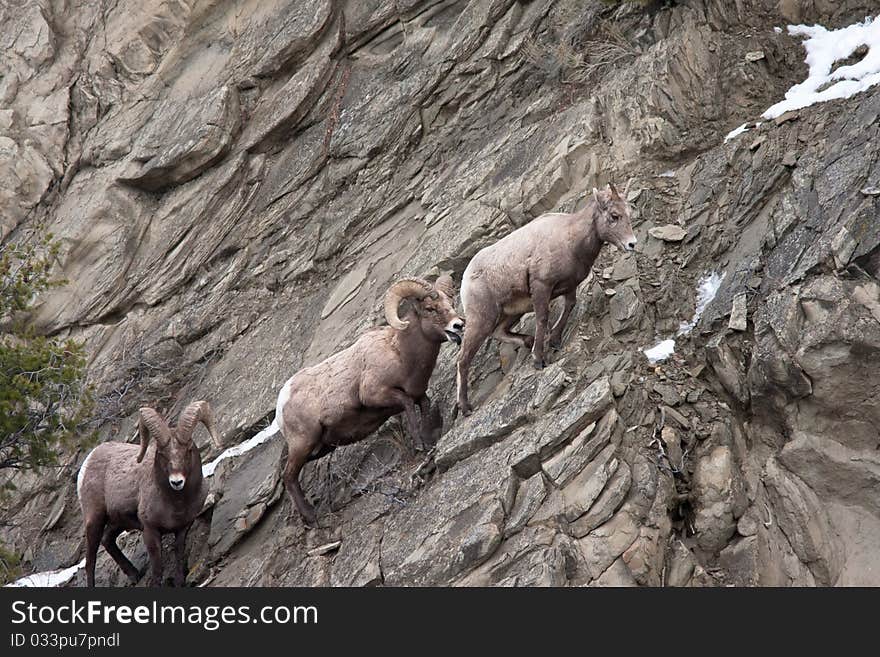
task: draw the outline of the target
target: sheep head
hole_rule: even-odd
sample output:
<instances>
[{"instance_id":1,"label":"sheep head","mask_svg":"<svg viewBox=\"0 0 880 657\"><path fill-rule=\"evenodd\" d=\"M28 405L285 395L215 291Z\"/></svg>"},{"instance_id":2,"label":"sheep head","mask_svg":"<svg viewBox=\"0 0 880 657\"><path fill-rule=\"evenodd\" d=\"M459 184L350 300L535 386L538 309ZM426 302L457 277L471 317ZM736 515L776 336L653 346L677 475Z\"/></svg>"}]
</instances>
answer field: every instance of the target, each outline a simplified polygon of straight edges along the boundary
<instances>
[{"instance_id":1,"label":"sheep head","mask_svg":"<svg viewBox=\"0 0 880 657\"><path fill-rule=\"evenodd\" d=\"M637 242L631 224L631 214L629 205L626 198L629 187L629 181L623 194L619 194L615 186L609 182L608 189L601 191L593 188L593 199L596 205L596 210L594 218L597 235L602 242L613 244L623 251L633 251Z\"/></svg>"},{"instance_id":2,"label":"sheep head","mask_svg":"<svg viewBox=\"0 0 880 657\"><path fill-rule=\"evenodd\" d=\"M405 298L413 301L410 313L419 324L422 333L431 340L439 342L448 340L460 344L464 329L464 321L456 312L454 303L455 291L451 276L443 275L433 285L422 279L403 279L392 285L386 293L384 306L386 319L389 325L399 330L406 330L414 319L402 319L399 315L399 305Z\"/></svg>"},{"instance_id":3,"label":"sheep head","mask_svg":"<svg viewBox=\"0 0 880 657\"><path fill-rule=\"evenodd\" d=\"M205 401L198 401L190 404L180 413L177 426L171 429L162 417L154 410L146 407L140 409L139 431L141 448L137 461L143 461L151 435L156 441L157 446L154 466L167 481L170 487L177 492L183 490L194 466L200 463L193 440L194 429L199 422L203 423L209 432L212 442L218 449L222 447L214 427L213 416L210 405Z\"/></svg>"}]
</instances>

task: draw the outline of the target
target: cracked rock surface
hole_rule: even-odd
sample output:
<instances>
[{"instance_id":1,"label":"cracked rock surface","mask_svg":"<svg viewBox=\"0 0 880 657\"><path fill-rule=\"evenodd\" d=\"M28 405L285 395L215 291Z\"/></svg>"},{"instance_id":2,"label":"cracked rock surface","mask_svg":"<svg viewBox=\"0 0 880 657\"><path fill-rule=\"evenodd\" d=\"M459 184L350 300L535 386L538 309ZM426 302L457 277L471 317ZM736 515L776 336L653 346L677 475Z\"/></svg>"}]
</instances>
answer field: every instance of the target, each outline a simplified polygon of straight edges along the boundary
<instances>
[{"instance_id":1,"label":"cracked rock surface","mask_svg":"<svg viewBox=\"0 0 880 657\"><path fill-rule=\"evenodd\" d=\"M306 466L302 483L316 504L321 527L306 532L278 482L284 446L279 436L219 466L212 480L212 505L196 521L188 539L189 583L216 585L456 585L551 586L880 585L880 377L880 196L862 191L880 188L880 87L767 122L725 143L725 134L758 116L807 75L802 45L772 27L794 21L842 28L877 9L866 1L691 0L649 9L576 1L446 0L144 2L29 0L0 7L0 241L28 240L40 224L62 241L57 273L70 283L41 295L33 321L41 331L85 342L103 440L126 440L134 433L136 408L146 403L174 414L191 399L210 399L225 444L247 440L272 419L277 392L291 373L338 350L381 319L381 297L395 278L452 272L457 281L473 253L543 212L579 209L594 186L628 181L638 249L625 257L606 246L584 284L562 345L544 370L533 371L528 354L490 341L472 366L474 415L454 418L455 346L444 346L429 391L445 420L428 468L396 418L368 439ZM74 478L86 452L76 451L56 470L18 476L16 497L1 514L0 541L23 554L25 573L69 566L82 558L81 519ZM675 335L694 316L698 281L710 271L726 276L691 333ZM102 549L97 584L123 585L125 579ZM641 350L674 336L671 358L650 365ZM147 561L137 533L119 541L138 567ZM204 462L217 456L204 435L197 434ZM614 64L589 58L606 48Z\"/></svg>"}]
</instances>

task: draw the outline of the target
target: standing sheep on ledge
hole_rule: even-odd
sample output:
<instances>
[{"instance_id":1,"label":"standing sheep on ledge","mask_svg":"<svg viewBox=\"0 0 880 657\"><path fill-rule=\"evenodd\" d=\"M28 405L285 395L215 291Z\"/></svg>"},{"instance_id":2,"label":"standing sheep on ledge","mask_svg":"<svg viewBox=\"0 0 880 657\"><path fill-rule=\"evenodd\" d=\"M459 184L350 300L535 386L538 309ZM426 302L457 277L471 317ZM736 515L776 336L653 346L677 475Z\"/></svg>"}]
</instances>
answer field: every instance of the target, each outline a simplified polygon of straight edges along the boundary
<instances>
[{"instance_id":1,"label":"standing sheep on ledge","mask_svg":"<svg viewBox=\"0 0 880 657\"><path fill-rule=\"evenodd\" d=\"M175 533L176 570L174 580L176 586L184 585L186 573L184 558L186 533L205 502L208 490L203 480L200 454L192 439L197 423L203 422L215 446L222 448L214 428L211 406L205 400L192 403L181 412L176 428L171 428L154 409L140 408L138 430L141 445L113 442L102 443L91 451L80 468L77 481L77 493L82 509L85 527L87 585L94 586L95 566L98 547L101 543L134 585L139 580L139 571L117 546L116 539L123 530L142 530L151 565L151 586L162 585L161 536L166 533ZM149 445L151 436L155 444Z\"/></svg>"},{"instance_id":2,"label":"standing sheep on ledge","mask_svg":"<svg viewBox=\"0 0 880 657\"><path fill-rule=\"evenodd\" d=\"M631 226L630 211L626 198L628 184L622 197L611 183L602 193L595 189L585 208L574 214L550 213L542 215L476 254L465 269L462 280L461 299L468 322L457 364L457 405L464 416L473 412L468 400L468 376L471 360L490 334L501 341L531 348L534 367L540 369L544 366L545 335L548 331L550 302L561 295L565 301L563 311L551 330L550 341L552 347L560 346L563 331L575 304L577 286L586 279L603 244L611 243L624 251L633 251L637 241ZM535 337L510 331L524 314L532 311L537 315Z\"/></svg>"},{"instance_id":3,"label":"standing sheep on ledge","mask_svg":"<svg viewBox=\"0 0 880 657\"><path fill-rule=\"evenodd\" d=\"M276 409L276 421L288 445L287 463L283 476L286 490L305 522L313 527L317 525L315 510L305 498L299 482L300 471L307 461L317 459L340 446L363 440L392 416L404 412L408 431L414 440L426 441L433 427L429 423L430 401L425 393L442 344L446 340L460 343L465 321L456 314L454 303L455 292L451 277L442 275L433 285L421 279L404 279L391 286L385 295L384 308L388 326L370 330L359 337L355 343L318 364L302 369L286 382L279 393ZM410 304L402 317L398 314L401 302L408 299ZM414 409L419 406L420 422Z\"/></svg>"}]
</instances>

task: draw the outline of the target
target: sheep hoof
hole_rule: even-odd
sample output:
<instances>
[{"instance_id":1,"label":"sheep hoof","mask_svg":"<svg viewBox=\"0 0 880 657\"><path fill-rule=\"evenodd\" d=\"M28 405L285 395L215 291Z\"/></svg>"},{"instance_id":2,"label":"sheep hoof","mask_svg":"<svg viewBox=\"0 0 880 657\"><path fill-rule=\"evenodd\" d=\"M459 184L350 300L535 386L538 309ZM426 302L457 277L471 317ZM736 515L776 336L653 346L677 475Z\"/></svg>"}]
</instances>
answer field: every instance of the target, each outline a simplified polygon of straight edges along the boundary
<instances>
[{"instance_id":1,"label":"sheep hoof","mask_svg":"<svg viewBox=\"0 0 880 657\"><path fill-rule=\"evenodd\" d=\"M302 515L303 523L306 529L318 529L319 525L317 519L316 513L312 510L311 512L303 512Z\"/></svg>"},{"instance_id":2,"label":"sheep hoof","mask_svg":"<svg viewBox=\"0 0 880 657\"><path fill-rule=\"evenodd\" d=\"M462 404L460 402L458 405L458 410L461 414L461 415L465 417L469 416L473 413L473 409L469 403Z\"/></svg>"},{"instance_id":3,"label":"sheep hoof","mask_svg":"<svg viewBox=\"0 0 880 657\"><path fill-rule=\"evenodd\" d=\"M545 363L543 358L537 358L533 357L533 364L534 368L538 370L541 370L545 367Z\"/></svg>"},{"instance_id":4,"label":"sheep hoof","mask_svg":"<svg viewBox=\"0 0 880 657\"><path fill-rule=\"evenodd\" d=\"M557 350L561 349L562 343L561 337L551 337L549 342L549 346L553 349Z\"/></svg>"}]
</instances>

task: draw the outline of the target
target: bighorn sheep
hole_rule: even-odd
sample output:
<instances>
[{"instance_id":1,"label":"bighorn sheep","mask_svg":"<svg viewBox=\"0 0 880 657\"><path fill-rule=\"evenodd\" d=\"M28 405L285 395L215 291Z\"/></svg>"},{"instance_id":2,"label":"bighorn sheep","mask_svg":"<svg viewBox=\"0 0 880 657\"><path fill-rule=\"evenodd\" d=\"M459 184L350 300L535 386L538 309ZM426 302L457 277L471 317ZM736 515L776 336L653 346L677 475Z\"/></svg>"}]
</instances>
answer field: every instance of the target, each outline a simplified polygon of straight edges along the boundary
<instances>
[{"instance_id":1,"label":"bighorn sheep","mask_svg":"<svg viewBox=\"0 0 880 657\"><path fill-rule=\"evenodd\" d=\"M574 214L554 213L544 214L477 253L466 267L462 280L461 301L468 322L458 359L457 372L457 405L464 416L472 412L468 399L468 374L471 361L489 334L501 341L531 348L534 367L541 369L544 365L545 335L548 331L550 302L561 295L565 301L562 313L552 328L550 337L551 347L560 346L563 331L575 304L577 287L588 275L603 243L611 243L625 251L632 251L637 241L632 229L625 191L622 197L612 184L605 191L594 190L584 209ZM532 311L536 314L535 337L510 331L524 314Z\"/></svg>"},{"instance_id":2,"label":"bighorn sheep","mask_svg":"<svg viewBox=\"0 0 880 657\"><path fill-rule=\"evenodd\" d=\"M155 410L145 407L140 409L138 428L140 445L115 442L102 443L91 451L80 468L77 481L77 491L84 519L86 546L86 570L88 586L93 586L98 545L102 544L133 584L139 580L138 570L121 551L115 541L123 530L142 530L151 565L151 585L160 585L162 576L161 538L164 533L175 533L176 570L173 584L181 586L185 580L184 552L186 533L205 502L208 489L203 480L201 458L192 438L197 424L203 422L218 450L222 446L215 432L211 408L207 401L195 401L181 411L176 428L171 428Z\"/></svg>"},{"instance_id":3,"label":"bighorn sheep","mask_svg":"<svg viewBox=\"0 0 880 657\"><path fill-rule=\"evenodd\" d=\"M428 421L431 406L426 391L442 343L448 340L460 344L465 321L456 314L454 303L455 292L451 277L442 275L433 285L421 279L404 279L393 284L387 291L384 301L385 316L389 325L367 331L350 346L319 363L301 370L288 380L279 392L276 409L276 421L288 445L287 461L283 476L287 492L305 522L313 527L317 525L315 510L305 498L299 482L300 471L307 461L319 458L339 446L360 441L376 430L391 416L404 412L408 431L414 439L427 440L433 428ZM399 304L408 298L409 302L403 316L399 315ZM421 431L415 408L417 404L421 417Z\"/></svg>"}]
</instances>

